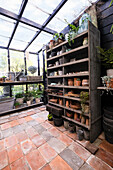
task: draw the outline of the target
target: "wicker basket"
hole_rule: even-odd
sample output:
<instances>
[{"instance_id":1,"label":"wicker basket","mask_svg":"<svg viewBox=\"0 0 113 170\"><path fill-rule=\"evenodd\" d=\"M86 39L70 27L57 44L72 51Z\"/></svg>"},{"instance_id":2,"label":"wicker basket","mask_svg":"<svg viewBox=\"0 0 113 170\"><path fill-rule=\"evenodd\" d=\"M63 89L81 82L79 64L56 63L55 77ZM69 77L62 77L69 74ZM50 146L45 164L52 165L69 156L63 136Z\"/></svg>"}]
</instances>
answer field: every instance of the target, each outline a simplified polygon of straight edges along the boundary
<instances>
[{"instance_id":1,"label":"wicker basket","mask_svg":"<svg viewBox=\"0 0 113 170\"><path fill-rule=\"evenodd\" d=\"M12 110L14 105L14 98L10 97L11 98L6 98L0 99L0 113L10 110Z\"/></svg>"},{"instance_id":2,"label":"wicker basket","mask_svg":"<svg viewBox=\"0 0 113 170\"><path fill-rule=\"evenodd\" d=\"M27 80L30 81L41 81L42 80L42 76L27 76Z\"/></svg>"}]
</instances>

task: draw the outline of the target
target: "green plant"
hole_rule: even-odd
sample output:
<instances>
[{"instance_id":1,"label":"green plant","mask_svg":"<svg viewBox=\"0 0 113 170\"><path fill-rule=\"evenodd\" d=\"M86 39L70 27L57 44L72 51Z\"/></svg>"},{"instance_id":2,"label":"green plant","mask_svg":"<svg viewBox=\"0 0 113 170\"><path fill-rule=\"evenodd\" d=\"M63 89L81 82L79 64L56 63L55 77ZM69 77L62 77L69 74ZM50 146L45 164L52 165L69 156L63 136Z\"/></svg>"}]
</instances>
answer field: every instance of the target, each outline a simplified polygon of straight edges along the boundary
<instances>
[{"instance_id":1,"label":"green plant","mask_svg":"<svg viewBox=\"0 0 113 170\"><path fill-rule=\"evenodd\" d=\"M31 100L31 97L33 97L32 93L28 91L28 93L27 91L24 95L24 102Z\"/></svg>"},{"instance_id":2,"label":"green plant","mask_svg":"<svg viewBox=\"0 0 113 170\"><path fill-rule=\"evenodd\" d=\"M112 24L110 31L110 33L112 33L113 35L113 26ZM109 7L111 7L111 6L113 2L113 0L111 0Z\"/></svg>"},{"instance_id":3,"label":"green plant","mask_svg":"<svg viewBox=\"0 0 113 170\"><path fill-rule=\"evenodd\" d=\"M62 33L56 33L53 35L53 37L57 43L58 39L64 39L64 34Z\"/></svg>"},{"instance_id":4,"label":"green plant","mask_svg":"<svg viewBox=\"0 0 113 170\"><path fill-rule=\"evenodd\" d=\"M82 113L84 113L85 106L86 102L89 98L89 92L81 91L80 96L82 109Z\"/></svg>"},{"instance_id":5,"label":"green plant","mask_svg":"<svg viewBox=\"0 0 113 170\"><path fill-rule=\"evenodd\" d=\"M53 119L53 117L51 113L48 114L48 118L49 120Z\"/></svg>"},{"instance_id":6,"label":"green plant","mask_svg":"<svg viewBox=\"0 0 113 170\"><path fill-rule=\"evenodd\" d=\"M21 98L25 95L22 93L18 93L14 96L17 98Z\"/></svg>"},{"instance_id":7,"label":"green plant","mask_svg":"<svg viewBox=\"0 0 113 170\"><path fill-rule=\"evenodd\" d=\"M113 68L113 47L107 50L104 49L100 47L97 47L99 51L98 55L102 62L102 64L105 68L109 69Z\"/></svg>"},{"instance_id":8,"label":"green plant","mask_svg":"<svg viewBox=\"0 0 113 170\"><path fill-rule=\"evenodd\" d=\"M80 81L80 78L77 78L76 81Z\"/></svg>"},{"instance_id":9,"label":"green plant","mask_svg":"<svg viewBox=\"0 0 113 170\"><path fill-rule=\"evenodd\" d=\"M19 102L15 102L14 105L15 107L21 105Z\"/></svg>"}]
</instances>

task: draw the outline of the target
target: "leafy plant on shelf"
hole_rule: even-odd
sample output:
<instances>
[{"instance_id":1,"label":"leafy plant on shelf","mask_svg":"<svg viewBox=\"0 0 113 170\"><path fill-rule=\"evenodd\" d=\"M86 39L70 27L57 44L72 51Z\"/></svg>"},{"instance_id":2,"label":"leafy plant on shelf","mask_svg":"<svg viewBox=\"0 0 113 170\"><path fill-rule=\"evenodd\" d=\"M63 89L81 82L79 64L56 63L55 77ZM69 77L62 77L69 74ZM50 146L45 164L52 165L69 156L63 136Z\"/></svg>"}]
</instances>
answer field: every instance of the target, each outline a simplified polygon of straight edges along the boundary
<instances>
[{"instance_id":1,"label":"leafy plant on shelf","mask_svg":"<svg viewBox=\"0 0 113 170\"><path fill-rule=\"evenodd\" d=\"M48 116L48 120L53 120L53 117L51 113L49 113Z\"/></svg>"},{"instance_id":2,"label":"leafy plant on shelf","mask_svg":"<svg viewBox=\"0 0 113 170\"><path fill-rule=\"evenodd\" d=\"M81 91L80 94L81 103L82 111L82 115L85 111L85 107L86 103L89 98L89 92Z\"/></svg>"},{"instance_id":3,"label":"leafy plant on shelf","mask_svg":"<svg viewBox=\"0 0 113 170\"><path fill-rule=\"evenodd\" d=\"M21 98L25 95L22 93L17 93L15 96L15 98Z\"/></svg>"},{"instance_id":4,"label":"leafy plant on shelf","mask_svg":"<svg viewBox=\"0 0 113 170\"><path fill-rule=\"evenodd\" d=\"M27 91L24 95L24 102L30 101L32 96L32 93L28 91L28 93Z\"/></svg>"},{"instance_id":5,"label":"leafy plant on shelf","mask_svg":"<svg viewBox=\"0 0 113 170\"><path fill-rule=\"evenodd\" d=\"M58 40L59 39L64 40L65 38L63 33L55 33L53 36L53 37L55 40L56 43Z\"/></svg>"},{"instance_id":6,"label":"leafy plant on shelf","mask_svg":"<svg viewBox=\"0 0 113 170\"><path fill-rule=\"evenodd\" d=\"M113 26L112 24L110 31L110 33L112 33L113 35ZM109 7L111 7L111 6L113 2L113 0L111 0Z\"/></svg>"},{"instance_id":7,"label":"leafy plant on shelf","mask_svg":"<svg viewBox=\"0 0 113 170\"><path fill-rule=\"evenodd\" d=\"M98 46L99 47L97 47L99 51L98 54L99 58L101 59L102 63L103 66L108 69L112 69L113 67L113 47L107 50L104 49Z\"/></svg>"}]
</instances>

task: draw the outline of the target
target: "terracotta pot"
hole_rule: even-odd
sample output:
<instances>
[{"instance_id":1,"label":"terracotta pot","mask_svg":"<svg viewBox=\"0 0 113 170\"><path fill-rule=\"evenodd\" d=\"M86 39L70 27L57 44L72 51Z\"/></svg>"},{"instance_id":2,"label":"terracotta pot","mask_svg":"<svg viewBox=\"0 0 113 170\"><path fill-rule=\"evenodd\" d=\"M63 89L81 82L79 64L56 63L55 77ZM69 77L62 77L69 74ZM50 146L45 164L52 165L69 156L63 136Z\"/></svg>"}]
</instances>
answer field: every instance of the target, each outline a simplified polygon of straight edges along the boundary
<instances>
[{"instance_id":1,"label":"terracotta pot","mask_svg":"<svg viewBox=\"0 0 113 170\"><path fill-rule=\"evenodd\" d=\"M31 100L29 101L27 101L27 105L30 106L31 104Z\"/></svg>"},{"instance_id":2,"label":"terracotta pot","mask_svg":"<svg viewBox=\"0 0 113 170\"><path fill-rule=\"evenodd\" d=\"M83 79L82 82L82 86L89 86L89 80L87 79Z\"/></svg>"},{"instance_id":3,"label":"terracotta pot","mask_svg":"<svg viewBox=\"0 0 113 170\"><path fill-rule=\"evenodd\" d=\"M86 117L82 116L81 121L82 124L85 124L85 118Z\"/></svg>"},{"instance_id":4,"label":"terracotta pot","mask_svg":"<svg viewBox=\"0 0 113 170\"><path fill-rule=\"evenodd\" d=\"M72 118L73 117L73 113L70 113L66 112L67 117Z\"/></svg>"},{"instance_id":5,"label":"terracotta pot","mask_svg":"<svg viewBox=\"0 0 113 170\"><path fill-rule=\"evenodd\" d=\"M89 126L89 119L87 117L86 122L86 126Z\"/></svg>"},{"instance_id":6,"label":"terracotta pot","mask_svg":"<svg viewBox=\"0 0 113 170\"><path fill-rule=\"evenodd\" d=\"M77 78L74 78L74 86L76 86L76 82Z\"/></svg>"},{"instance_id":7,"label":"terracotta pot","mask_svg":"<svg viewBox=\"0 0 113 170\"><path fill-rule=\"evenodd\" d=\"M74 120L77 120L78 116L78 114L76 113L74 113Z\"/></svg>"},{"instance_id":8,"label":"terracotta pot","mask_svg":"<svg viewBox=\"0 0 113 170\"><path fill-rule=\"evenodd\" d=\"M50 40L49 47L50 49L54 47L54 40Z\"/></svg>"},{"instance_id":9,"label":"terracotta pot","mask_svg":"<svg viewBox=\"0 0 113 170\"><path fill-rule=\"evenodd\" d=\"M73 79L68 79L68 86L73 86Z\"/></svg>"},{"instance_id":10,"label":"terracotta pot","mask_svg":"<svg viewBox=\"0 0 113 170\"><path fill-rule=\"evenodd\" d=\"M87 114L89 113L89 105L85 105L84 109L84 113Z\"/></svg>"},{"instance_id":11,"label":"terracotta pot","mask_svg":"<svg viewBox=\"0 0 113 170\"><path fill-rule=\"evenodd\" d=\"M20 104L23 104L23 98L17 98L16 101L17 102Z\"/></svg>"},{"instance_id":12,"label":"terracotta pot","mask_svg":"<svg viewBox=\"0 0 113 170\"><path fill-rule=\"evenodd\" d=\"M66 107L70 108L69 107L69 101L67 99L66 103Z\"/></svg>"},{"instance_id":13,"label":"terracotta pot","mask_svg":"<svg viewBox=\"0 0 113 170\"><path fill-rule=\"evenodd\" d=\"M38 103L40 102L40 98L36 98L35 100L37 104Z\"/></svg>"},{"instance_id":14,"label":"terracotta pot","mask_svg":"<svg viewBox=\"0 0 113 170\"><path fill-rule=\"evenodd\" d=\"M112 78L110 83L110 87L113 88L113 78Z\"/></svg>"},{"instance_id":15,"label":"terracotta pot","mask_svg":"<svg viewBox=\"0 0 113 170\"><path fill-rule=\"evenodd\" d=\"M81 81L76 80L76 86L80 86L81 85Z\"/></svg>"},{"instance_id":16,"label":"terracotta pot","mask_svg":"<svg viewBox=\"0 0 113 170\"><path fill-rule=\"evenodd\" d=\"M61 99L59 99L59 104L62 105L63 105L63 100Z\"/></svg>"}]
</instances>

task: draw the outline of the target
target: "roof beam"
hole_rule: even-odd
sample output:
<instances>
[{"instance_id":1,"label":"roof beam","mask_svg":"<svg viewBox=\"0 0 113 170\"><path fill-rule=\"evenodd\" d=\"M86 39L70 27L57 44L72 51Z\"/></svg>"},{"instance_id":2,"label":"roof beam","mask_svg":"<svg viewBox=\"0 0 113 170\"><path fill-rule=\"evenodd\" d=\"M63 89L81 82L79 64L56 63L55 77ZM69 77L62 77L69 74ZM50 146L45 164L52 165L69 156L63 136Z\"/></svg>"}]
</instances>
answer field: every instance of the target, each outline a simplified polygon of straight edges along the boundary
<instances>
[{"instance_id":1,"label":"roof beam","mask_svg":"<svg viewBox=\"0 0 113 170\"><path fill-rule=\"evenodd\" d=\"M0 14L7 17L20 22L27 25L37 29L42 30L42 25L39 24L35 22L23 17L19 18L19 16L14 13L0 7ZM55 32L55 31L46 27L46 28L43 29L43 31L49 33L53 35Z\"/></svg>"},{"instance_id":2,"label":"roof beam","mask_svg":"<svg viewBox=\"0 0 113 170\"><path fill-rule=\"evenodd\" d=\"M20 19L21 18L27 4L28 0L23 0L21 6L18 17ZM10 45L15 33L19 23L19 21L17 21L14 27L14 29L11 36L9 40L8 47L7 45L8 49Z\"/></svg>"},{"instance_id":3,"label":"roof beam","mask_svg":"<svg viewBox=\"0 0 113 170\"><path fill-rule=\"evenodd\" d=\"M31 41L30 41L25 49L26 50L37 37L41 32L43 30L44 30L44 29L46 26L52 19L62 7L68 0L62 0L53 12L47 19L43 24L42 27L42 30L41 30L37 32Z\"/></svg>"}]
</instances>

